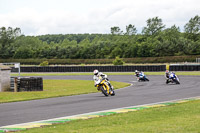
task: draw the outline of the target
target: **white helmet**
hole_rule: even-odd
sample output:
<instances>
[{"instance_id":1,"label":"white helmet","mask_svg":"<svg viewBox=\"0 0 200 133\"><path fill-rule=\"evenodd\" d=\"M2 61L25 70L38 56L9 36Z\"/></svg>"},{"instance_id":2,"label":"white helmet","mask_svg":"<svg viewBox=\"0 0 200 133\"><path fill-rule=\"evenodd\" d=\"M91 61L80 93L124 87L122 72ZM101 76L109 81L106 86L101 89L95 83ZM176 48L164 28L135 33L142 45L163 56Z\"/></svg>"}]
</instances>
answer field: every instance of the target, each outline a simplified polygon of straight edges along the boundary
<instances>
[{"instance_id":1,"label":"white helmet","mask_svg":"<svg viewBox=\"0 0 200 133\"><path fill-rule=\"evenodd\" d=\"M96 68L93 73L95 74L93 75L97 75L99 72Z\"/></svg>"}]
</instances>

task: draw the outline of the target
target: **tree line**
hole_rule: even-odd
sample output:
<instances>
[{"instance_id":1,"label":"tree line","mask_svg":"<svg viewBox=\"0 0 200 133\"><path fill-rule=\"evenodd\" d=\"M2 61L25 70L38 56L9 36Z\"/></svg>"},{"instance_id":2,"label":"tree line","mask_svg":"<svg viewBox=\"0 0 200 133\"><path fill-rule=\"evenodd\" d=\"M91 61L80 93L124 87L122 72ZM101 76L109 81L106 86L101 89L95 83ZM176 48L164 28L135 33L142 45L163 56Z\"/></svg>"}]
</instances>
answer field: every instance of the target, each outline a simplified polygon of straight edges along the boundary
<instances>
[{"instance_id":1,"label":"tree line","mask_svg":"<svg viewBox=\"0 0 200 133\"><path fill-rule=\"evenodd\" d=\"M35 58L42 59L44 58L49 59L110 59L117 57L123 58L144 57L157 57L166 56L189 55L200 55L200 16L196 15L195 17L190 19L184 26L184 32L181 32L179 27L175 25L171 26L170 28L166 28L162 21L159 17L150 18L146 21L146 25L143 29L141 34L138 34L135 25L130 24L126 27L126 31L124 32L119 28L121 27L115 26L110 28L110 34L65 34L67 35L60 34L54 35L26 36L21 33L21 28L17 28L7 27L9 28L1 27L0 30L0 59L6 59L10 58L21 59Z\"/></svg>"}]
</instances>

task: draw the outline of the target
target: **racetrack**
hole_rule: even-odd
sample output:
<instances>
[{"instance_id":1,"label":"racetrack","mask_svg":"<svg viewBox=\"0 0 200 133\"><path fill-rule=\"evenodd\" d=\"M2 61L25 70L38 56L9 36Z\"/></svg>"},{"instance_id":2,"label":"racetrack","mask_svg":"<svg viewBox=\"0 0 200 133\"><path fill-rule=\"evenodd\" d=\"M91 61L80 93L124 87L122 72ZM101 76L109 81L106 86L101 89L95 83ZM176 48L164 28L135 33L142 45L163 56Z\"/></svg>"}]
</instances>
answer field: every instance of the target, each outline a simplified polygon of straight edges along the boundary
<instances>
[{"instance_id":1,"label":"racetrack","mask_svg":"<svg viewBox=\"0 0 200 133\"><path fill-rule=\"evenodd\" d=\"M165 80L164 76L148 76L151 82L136 82L136 78L132 76L128 75L129 76L124 75L122 76L109 76L110 81L116 81L127 82L133 84L133 85L126 88L115 90L116 96L105 97L104 95L99 92L98 93L86 94L82 95L53 98L46 99L20 102L8 103L0 104L0 126L3 126L28 122L36 121L54 118L86 113L117 108L138 105L153 103L172 100L193 97L200 96L200 76L179 76L180 80L180 85L165 84ZM92 76L44 76L43 79L71 79L92 80Z\"/></svg>"}]
</instances>

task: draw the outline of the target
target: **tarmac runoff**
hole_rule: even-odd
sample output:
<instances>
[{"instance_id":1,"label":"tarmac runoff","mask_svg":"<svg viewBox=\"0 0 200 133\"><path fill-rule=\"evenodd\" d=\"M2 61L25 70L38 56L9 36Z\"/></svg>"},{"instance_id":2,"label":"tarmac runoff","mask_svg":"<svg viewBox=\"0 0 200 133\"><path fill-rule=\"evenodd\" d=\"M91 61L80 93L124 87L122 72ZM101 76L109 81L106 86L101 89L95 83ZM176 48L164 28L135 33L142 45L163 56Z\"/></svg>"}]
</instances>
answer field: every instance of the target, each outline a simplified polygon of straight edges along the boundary
<instances>
[{"instance_id":1,"label":"tarmac runoff","mask_svg":"<svg viewBox=\"0 0 200 133\"><path fill-rule=\"evenodd\" d=\"M93 118L102 117L103 117L119 113L125 113L134 111L138 111L149 108L154 108L158 107L169 106L175 104L184 103L190 101L198 100L200 99L200 95L199 97L195 97L180 99L169 101L160 102L156 103L142 105L125 107L121 108L114 109L101 111L82 114L70 116L63 117L51 119L26 123L19 124L6 126L0 127L0 133L9 132L13 132L30 129L33 128L37 128L46 126L55 124L66 123L75 120L85 120Z\"/></svg>"}]
</instances>

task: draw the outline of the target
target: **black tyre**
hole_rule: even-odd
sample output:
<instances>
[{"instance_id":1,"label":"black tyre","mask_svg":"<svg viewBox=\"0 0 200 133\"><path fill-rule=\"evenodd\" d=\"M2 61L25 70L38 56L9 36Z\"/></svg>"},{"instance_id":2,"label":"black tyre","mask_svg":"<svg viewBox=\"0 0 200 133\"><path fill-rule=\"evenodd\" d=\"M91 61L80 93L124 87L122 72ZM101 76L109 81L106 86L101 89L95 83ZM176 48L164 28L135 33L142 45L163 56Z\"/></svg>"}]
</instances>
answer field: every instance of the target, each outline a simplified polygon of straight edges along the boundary
<instances>
[{"instance_id":1,"label":"black tyre","mask_svg":"<svg viewBox=\"0 0 200 133\"><path fill-rule=\"evenodd\" d=\"M104 90L103 86L101 86L101 90L104 95L106 96L110 95L107 93L107 90Z\"/></svg>"},{"instance_id":2,"label":"black tyre","mask_svg":"<svg viewBox=\"0 0 200 133\"><path fill-rule=\"evenodd\" d=\"M115 96L115 92L113 90L111 96Z\"/></svg>"},{"instance_id":3,"label":"black tyre","mask_svg":"<svg viewBox=\"0 0 200 133\"><path fill-rule=\"evenodd\" d=\"M177 79L173 79L173 80L176 84L180 84L180 83Z\"/></svg>"},{"instance_id":4,"label":"black tyre","mask_svg":"<svg viewBox=\"0 0 200 133\"><path fill-rule=\"evenodd\" d=\"M176 84L180 84L181 83L177 80L176 79Z\"/></svg>"}]
</instances>

